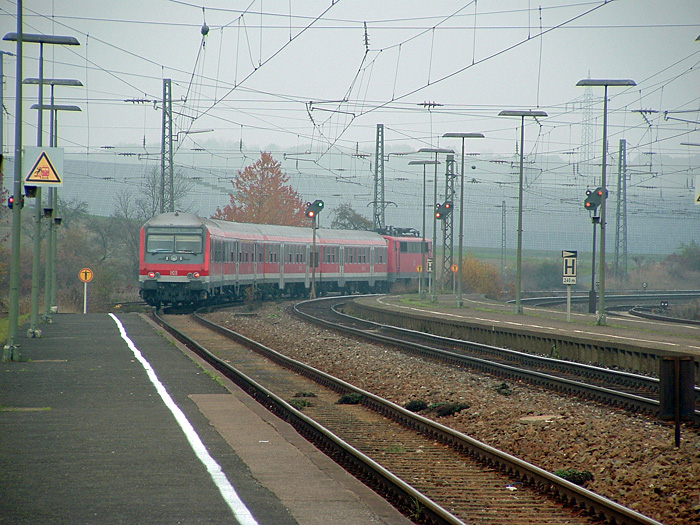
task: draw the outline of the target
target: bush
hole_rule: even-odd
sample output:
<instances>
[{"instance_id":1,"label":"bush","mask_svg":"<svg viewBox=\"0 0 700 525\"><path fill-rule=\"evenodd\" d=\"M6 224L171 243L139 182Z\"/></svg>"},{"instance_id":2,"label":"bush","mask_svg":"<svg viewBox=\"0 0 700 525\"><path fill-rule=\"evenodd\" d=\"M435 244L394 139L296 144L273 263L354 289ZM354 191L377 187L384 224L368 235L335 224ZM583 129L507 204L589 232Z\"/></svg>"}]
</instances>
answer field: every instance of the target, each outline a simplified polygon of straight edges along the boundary
<instances>
[{"instance_id":1,"label":"bush","mask_svg":"<svg viewBox=\"0 0 700 525\"><path fill-rule=\"evenodd\" d=\"M593 480L593 475L588 471L580 471L576 469L562 469L554 472L554 474L567 480L578 485L582 486L589 481Z\"/></svg>"},{"instance_id":2,"label":"bush","mask_svg":"<svg viewBox=\"0 0 700 525\"><path fill-rule=\"evenodd\" d=\"M419 412L428 408L428 404L423 400L411 400L403 407L412 412Z\"/></svg>"},{"instance_id":3,"label":"bush","mask_svg":"<svg viewBox=\"0 0 700 525\"><path fill-rule=\"evenodd\" d=\"M289 401L289 404L298 410L302 410L305 408L314 406L311 402L306 399L298 398L296 398Z\"/></svg>"},{"instance_id":4,"label":"bush","mask_svg":"<svg viewBox=\"0 0 700 525\"><path fill-rule=\"evenodd\" d=\"M462 277L463 289L465 293L479 293L494 298L500 297L504 287L501 277L497 268L492 264L484 262L476 258L471 254L467 254L466 258L462 262Z\"/></svg>"},{"instance_id":5,"label":"bush","mask_svg":"<svg viewBox=\"0 0 700 525\"><path fill-rule=\"evenodd\" d=\"M513 393L512 389L508 384L504 382L496 388L496 392L500 394L505 396L509 396Z\"/></svg>"},{"instance_id":6,"label":"bush","mask_svg":"<svg viewBox=\"0 0 700 525\"><path fill-rule=\"evenodd\" d=\"M435 413L437 417L445 417L457 414L463 410L469 408L469 405L464 403L439 403L431 407L431 410Z\"/></svg>"},{"instance_id":7,"label":"bush","mask_svg":"<svg viewBox=\"0 0 700 525\"><path fill-rule=\"evenodd\" d=\"M364 396L360 394L354 393L346 394L341 397L337 402L337 404L360 404L362 401Z\"/></svg>"}]
</instances>

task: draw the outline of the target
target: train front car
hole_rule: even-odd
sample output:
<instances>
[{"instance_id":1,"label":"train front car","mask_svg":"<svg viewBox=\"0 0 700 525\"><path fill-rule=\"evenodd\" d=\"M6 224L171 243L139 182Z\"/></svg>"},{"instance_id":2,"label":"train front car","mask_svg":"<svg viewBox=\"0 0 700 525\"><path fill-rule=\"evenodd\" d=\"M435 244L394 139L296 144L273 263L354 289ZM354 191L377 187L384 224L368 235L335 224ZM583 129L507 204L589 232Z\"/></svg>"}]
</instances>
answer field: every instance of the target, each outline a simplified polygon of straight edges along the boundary
<instances>
[{"instance_id":1,"label":"train front car","mask_svg":"<svg viewBox=\"0 0 700 525\"><path fill-rule=\"evenodd\" d=\"M176 212L161 214L152 218L143 225L140 234L140 258L139 271L140 295L147 304L158 307L163 305L199 303L207 297L207 282L209 278L208 231L205 222L194 214Z\"/></svg>"},{"instance_id":2,"label":"train front car","mask_svg":"<svg viewBox=\"0 0 700 525\"><path fill-rule=\"evenodd\" d=\"M423 275L427 276L428 264L429 259L432 259L432 244L430 239L426 239L424 247L421 249L422 239L413 231L405 234L383 235L388 244L388 279L390 284L396 283L411 284L417 283L422 273L421 271L425 260L426 267L426 271Z\"/></svg>"}]
</instances>

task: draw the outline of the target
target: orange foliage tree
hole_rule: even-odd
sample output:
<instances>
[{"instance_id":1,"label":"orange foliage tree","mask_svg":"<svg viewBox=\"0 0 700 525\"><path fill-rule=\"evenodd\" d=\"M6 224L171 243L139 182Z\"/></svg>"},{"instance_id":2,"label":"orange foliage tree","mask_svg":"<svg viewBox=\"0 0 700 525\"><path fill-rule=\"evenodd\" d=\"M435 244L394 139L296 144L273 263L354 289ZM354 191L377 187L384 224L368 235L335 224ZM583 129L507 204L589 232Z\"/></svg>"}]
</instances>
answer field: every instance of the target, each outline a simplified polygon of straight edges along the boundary
<instances>
[{"instance_id":1,"label":"orange foliage tree","mask_svg":"<svg viewBox=\"0 0 700 525\"><path fill-rule=\"evenodd\" d=\"M251 165L245 167L242 171L238 171L236 179L231 181L234 191L230 196L232 201L222 209L217 207L216 213L210 218L236 222L299 226L305 225L307 221L305 214L305 203L296 191L288 184L290 178L281 170L281 163L273 159L272 154L265 152L261 152L261 158Z\"/></svg>"},{"instance_id":2,"label":"orange foliage tree","mask_svg":"<svg viewBox=\"0 0 700 525\"><path fill-rule=\"evenodd\" d=\"M498 270L494 265L481 261L468 252L462 263L462 268L463 290L467 293L480 293L492 298L498 298L503 290L503 282L499 274Z\"/></svg>"}]
</instances>

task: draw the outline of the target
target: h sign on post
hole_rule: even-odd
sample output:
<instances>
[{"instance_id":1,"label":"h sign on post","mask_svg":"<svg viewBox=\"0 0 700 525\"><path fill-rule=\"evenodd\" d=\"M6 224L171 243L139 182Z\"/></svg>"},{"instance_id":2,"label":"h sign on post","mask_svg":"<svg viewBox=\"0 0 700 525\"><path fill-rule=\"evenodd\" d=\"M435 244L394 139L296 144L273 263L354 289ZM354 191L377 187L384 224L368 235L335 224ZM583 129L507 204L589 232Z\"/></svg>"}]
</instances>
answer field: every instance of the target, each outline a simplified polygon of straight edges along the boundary
<instances>
[{"instance_id":1,"label":"h sign on post","mask_svg":"<svg viewBox=\"0 0 700 525\"><path fill-rule=\"evenodd\" d=\"M562 251L563 263L563 285L576 285L577 269L577 251L567 251Z\"/></svg>"},{"instance_id":2,"label":"h sign on post","mask_svg":"<svg viewBox=\"0 0 700 525\"><path fill-rule=\"evenodd\" d=\"M576 285L577 263L577 251L564 250L562 251L563 265L563 284L567 286L567 322L571 322L571 285Z\"/></svg>"}]
</instances>

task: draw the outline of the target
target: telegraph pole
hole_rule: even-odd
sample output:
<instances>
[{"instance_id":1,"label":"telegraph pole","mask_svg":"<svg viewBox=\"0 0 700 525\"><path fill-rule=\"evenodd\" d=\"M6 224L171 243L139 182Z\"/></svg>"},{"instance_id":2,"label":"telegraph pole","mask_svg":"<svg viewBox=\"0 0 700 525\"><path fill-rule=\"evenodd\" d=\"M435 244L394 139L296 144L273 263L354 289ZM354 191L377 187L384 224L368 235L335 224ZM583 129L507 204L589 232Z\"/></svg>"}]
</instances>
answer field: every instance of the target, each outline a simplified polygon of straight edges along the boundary
<instances>
[{"instance_id":1,"label":"telegraph pole","mask_svg":"<svg viewBox=\"0 0 700 525\"><path fill-rule=\"evenodd\" d=\"M9 303L8 339L3 350L3 361L19 361L21 356L17 342L19 311L19 273L21 244L20 240L21 230L21 205L13 206L12 221L11 252ZM23 53L22 18L22 0L17 0L16 67L15 126L14 171L13 194L21 199L21 186L22 118L22 79L23 75L22 60Z\"/></svg>"},{"instance_id":2,"label":"telegraph pole","mask_svg":"<svg viewBox=\"0 0 700 525\"><path fill-rule=\"evenodd\" d=\"M173 170L173 145L172 122L172 103L171 78L163 79L163 102L161 152L161 162L160 213L166 212L166 192L165 188L166 182L166 166L167 168L169 194L169 202L168 211L174 212L174 193Z\"/></svg>"},{"instance_id":3,"label":"telegraph pole","mask_svg":"<svg viewBox=\"0 0 700 525\"><path fill-rule=\"evenodd\" d=\"M373 206L373 230L377 231L385 226L385 202L384 179L384 124L377 124L376 136L375 155L374 197Z\"/></svg>"}]
</instances>

